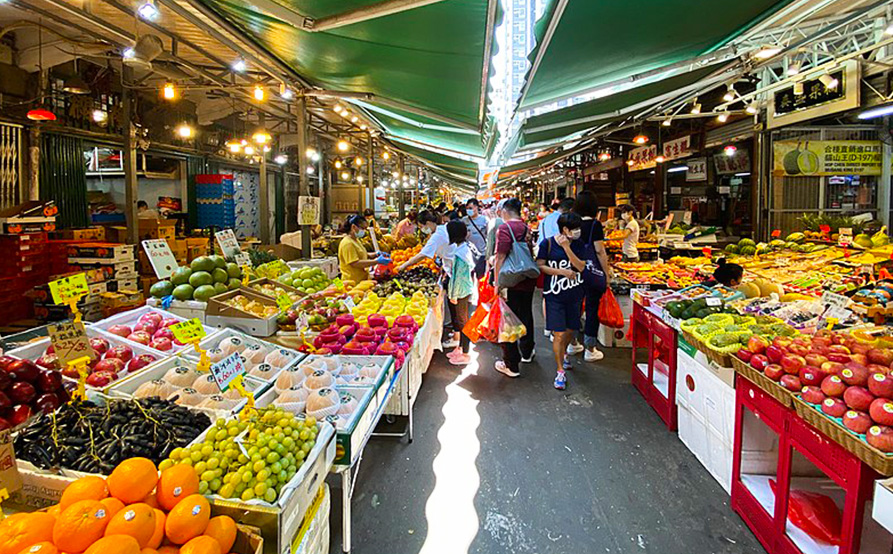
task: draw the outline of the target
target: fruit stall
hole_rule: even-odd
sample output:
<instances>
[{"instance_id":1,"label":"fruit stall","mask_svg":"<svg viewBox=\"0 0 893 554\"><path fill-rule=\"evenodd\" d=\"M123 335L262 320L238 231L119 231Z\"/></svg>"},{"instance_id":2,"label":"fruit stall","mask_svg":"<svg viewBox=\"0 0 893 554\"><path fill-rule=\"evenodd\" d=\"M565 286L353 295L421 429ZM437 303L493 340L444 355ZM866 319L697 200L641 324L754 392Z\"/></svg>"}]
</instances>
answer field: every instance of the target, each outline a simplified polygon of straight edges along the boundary
<instances>
[{"instance_id":1,"label":"fruit stall","mask_svg":"<svg viewBox=\"0 0 893 554\"><path fill-rule=\"evenodd\" d=\"M633 289L633 383L650 405L732 497L732 504L769 552L890 552L893 536L883 527L874 490L885 491L879 480L893 475L893 329L888 325L893 289L889 276L890 248L879 236L860 237L861 244L830 245L815 234L797 233L775 243L730 245L724 254L745 268L743 283L734 288L702 285L672 286L668 283L676 267L654 267L654 274L666 276L664 287L647 286ZM709 275L712 260L689 261L697 279Z\"/></svg>"}]
</instances>

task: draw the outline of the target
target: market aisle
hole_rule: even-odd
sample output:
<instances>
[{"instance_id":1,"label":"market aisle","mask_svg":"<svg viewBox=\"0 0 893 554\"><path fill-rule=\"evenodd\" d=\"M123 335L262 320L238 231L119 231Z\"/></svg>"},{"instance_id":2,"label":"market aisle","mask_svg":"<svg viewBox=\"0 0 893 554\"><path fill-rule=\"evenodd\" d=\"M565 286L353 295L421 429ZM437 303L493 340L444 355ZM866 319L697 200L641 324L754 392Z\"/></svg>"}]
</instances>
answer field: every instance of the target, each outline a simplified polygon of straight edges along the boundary
<instances>
[{"instance_id":1,"label":"market aisle","mask_svg":"<svg viewBox=\"0 0 893 554\"><path fill-rule=\"evenodd\" d=\"M367 448L354 499L354 551L358 554L386 553L401 554L653 552L667 554L763 552L761 546L729 506L728 496L677 438L668 431L629 383L629 350L615 349L593 371L578 358L566 392L552 389L551 343L537 330L537 363L525 365L525 377L511 381L491 369L498 349L490 344L481 346L478 369L457 370L438 353L426 375L416 407L416 439L412 445L383 439L373 440ZM340 552L340 490L333 488L332 553Z\"/></svg>"}]
</instances>

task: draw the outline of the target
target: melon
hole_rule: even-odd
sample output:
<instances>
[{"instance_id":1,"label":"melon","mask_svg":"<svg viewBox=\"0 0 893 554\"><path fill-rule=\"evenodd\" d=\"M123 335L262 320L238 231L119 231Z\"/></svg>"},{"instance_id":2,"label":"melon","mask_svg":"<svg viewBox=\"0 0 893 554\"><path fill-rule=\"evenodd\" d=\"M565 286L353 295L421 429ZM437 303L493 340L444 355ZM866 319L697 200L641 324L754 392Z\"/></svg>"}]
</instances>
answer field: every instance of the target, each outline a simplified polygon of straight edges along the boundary
<instances>
[{"instance_id":1,"label":"melon","mask_svg":"<svg viewBox=\"0 0 893 554\"><path fill-rule=\"evenodd\" d=\"M761 296L761 290L759 286L753 282L745 282L738 286L737 290L743 294L749 299L759 297Z\"/></svg>"}]
</instances>

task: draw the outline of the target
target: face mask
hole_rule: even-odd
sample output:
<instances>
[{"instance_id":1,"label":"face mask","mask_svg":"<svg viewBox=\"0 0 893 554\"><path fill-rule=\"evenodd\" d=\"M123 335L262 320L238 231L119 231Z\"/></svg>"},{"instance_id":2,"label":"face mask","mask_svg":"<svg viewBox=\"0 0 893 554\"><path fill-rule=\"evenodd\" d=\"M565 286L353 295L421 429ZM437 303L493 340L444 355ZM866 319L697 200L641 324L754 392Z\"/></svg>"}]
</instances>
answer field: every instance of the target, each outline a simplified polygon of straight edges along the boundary
<instances>
[{"instance_id":1,"label":"face mask","mask_svg":"<svg viewBox=\"0 0 893 554\"><path fill-rule=\"evenodd\" d=\"M356 234L357 236L357 238L363 238L366 234L366 230L364 229L359 229Z\"/></svg>"},{"instance_id":2,"label":"face mask","mask_svg":"<svg viewBox=\"0 0 893 554\"><path fill-rule=\"evenodd\" d=\"M582 231L581 229L578 229L571 231L570 239L575 240L580 239Z\"/></svg>"},{"instance_id":3,"label":"face mask","mask_svg":"<svg viewBox=\"0 0 893 554\"><path fill-rule=\"evenodd\" d=\"M622 214L622 219L625 221L629 221L631 218L630 214L626 213Z\"/></svg>"},{"instance_id":4,"label":"face mask","mask_svg":"<svg viewBox=\"0 0 893 554\"><path fill-rule=\"evenodd\" d=\"M432 232L432 230L427 226L426 226L422 228L422 232L425 234L431 234Z\"/></svg>"}]
</instances>

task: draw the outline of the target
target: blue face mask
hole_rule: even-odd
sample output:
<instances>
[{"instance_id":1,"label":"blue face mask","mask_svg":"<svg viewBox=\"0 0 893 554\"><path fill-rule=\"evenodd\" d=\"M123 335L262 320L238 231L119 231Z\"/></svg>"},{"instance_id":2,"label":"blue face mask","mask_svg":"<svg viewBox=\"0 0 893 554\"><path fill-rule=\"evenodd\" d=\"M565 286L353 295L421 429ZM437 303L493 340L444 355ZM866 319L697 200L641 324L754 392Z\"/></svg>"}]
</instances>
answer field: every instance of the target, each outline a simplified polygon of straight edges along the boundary
<instances>
[{"instance_id":1,"label":"blue face mask","mask_svg":"<svg viewBox=\"0 0 893 554\"><path fill-rule=\"evenodd\" d=\"M359 229L356 234L357 234L357 238L363 238L366 234L366 230L364 229Z\"/></svg>"}]
</instances>

